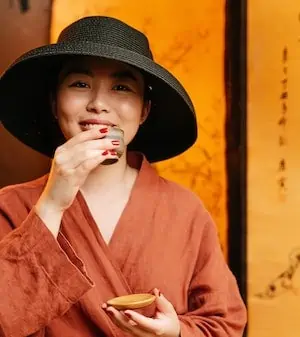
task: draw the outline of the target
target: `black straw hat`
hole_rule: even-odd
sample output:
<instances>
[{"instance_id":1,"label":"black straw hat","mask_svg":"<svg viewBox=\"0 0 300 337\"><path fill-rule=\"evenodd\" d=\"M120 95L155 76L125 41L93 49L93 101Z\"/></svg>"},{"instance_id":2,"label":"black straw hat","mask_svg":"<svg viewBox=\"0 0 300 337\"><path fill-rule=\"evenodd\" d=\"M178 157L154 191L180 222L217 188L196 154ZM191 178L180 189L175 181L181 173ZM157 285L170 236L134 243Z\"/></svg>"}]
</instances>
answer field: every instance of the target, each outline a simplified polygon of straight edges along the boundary
<instances>
[{"instance_id":1,"label":"black straw hat","mask_svg":"<svg viewBox=\"0 0 300 337\"><path fill-rule=\"evenodd\" d=\"M54 77L63 61L69 56L96 56L124 62L139 69L147 77L147 82L152 88L151 95L152 107L148 118L140 128L135 138L129 145L129 149L143 152L150 162L155 162L173 157L183 152L193 145L197 137L197 124L193 105L185 90L176 78L165 69L154 62L148 41L145 35L124 23L114 18L99 16L94 16L81 19L64 29L60 35L57 43L44 46L29 51L16 60L6 71L2 76L0 82L0 104L1 108L0 117L5 128L21 141L36 150L48 156L52 157L57 146L62 143L61 133L51 111L49 97L50 87Z\"/></svg>"}]
</instances>

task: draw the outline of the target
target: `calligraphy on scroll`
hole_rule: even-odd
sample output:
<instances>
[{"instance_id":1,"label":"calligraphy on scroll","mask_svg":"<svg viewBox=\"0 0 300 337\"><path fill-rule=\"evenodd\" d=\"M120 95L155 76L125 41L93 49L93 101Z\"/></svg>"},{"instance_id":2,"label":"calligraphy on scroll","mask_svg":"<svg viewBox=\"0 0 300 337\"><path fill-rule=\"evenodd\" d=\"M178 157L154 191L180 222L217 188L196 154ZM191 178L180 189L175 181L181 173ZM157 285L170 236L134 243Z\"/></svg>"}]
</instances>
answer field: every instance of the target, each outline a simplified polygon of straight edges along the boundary
<instances>
[{"instance_id":1,"label":"calligraphy on scroll","mask_svg":"<svg viewBox=\"0 0 300 337\"><path fill-rule=\"evenodd\" d=\"M285 155L287 144L287 140L286 127L288 120L288 65L288 49L285 45L282 51L282 76L281 83L280 106L280 114L278 119L279 137L278 135L279 156L280 154L278 165L278 175L277 179L279 198L281 201L285 201L287 196L288 187L287 172L287 161Z\"/></svg>"}]
</instances>

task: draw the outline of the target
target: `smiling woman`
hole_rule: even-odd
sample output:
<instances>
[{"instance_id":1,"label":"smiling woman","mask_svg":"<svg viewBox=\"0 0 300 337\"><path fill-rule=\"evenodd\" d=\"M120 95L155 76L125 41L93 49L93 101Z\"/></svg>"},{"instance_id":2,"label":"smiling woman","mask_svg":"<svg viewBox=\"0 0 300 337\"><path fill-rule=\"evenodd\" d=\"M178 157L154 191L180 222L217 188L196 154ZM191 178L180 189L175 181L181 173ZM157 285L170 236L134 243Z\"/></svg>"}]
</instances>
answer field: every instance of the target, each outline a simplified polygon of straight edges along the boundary
<instances>
[{"instance_id":1,"label":"smiling woman","mask_svg":"<svg viewBox=\"0 0 300 337\"><path fill-rule=\"evenodd\" d=\"M50 174L39 179L23 184L8 187L0 191L0 239L0 296L2 300L0 308L0 328L5 336L25 336L37 333L46 337L66 336L78 334L82 337L106 336L167 337L241 337L246 323L246 311L235 280L225 261L218 239L216 227L208 211L196 195L171 181L160 177L150 164L182 153L195 143L197 136L197 123L193 104L182 84L166 69L154 61L147 37L142 33L116 18L99 16L81 18L64 29L56 44L47 45L27 52L6 70L0 81L0 102L3 108L1 118L5 127L23 142L43 153L53 157ZM121 311L106 304L111 298L134 294L153 294L155 302L138 312L131 310ZM116 124L124 133L124 154L119 158L117 151L121 144L118 138L106 137ZM53 78L59 78L56 90L51 94L49 84ZM145 99L146 83L152 86L151 96ZM102 165L108 159L117 159L113 165ZM70 57L75 57L60 68L56 66Z\"/></svg>"}]
</instances>

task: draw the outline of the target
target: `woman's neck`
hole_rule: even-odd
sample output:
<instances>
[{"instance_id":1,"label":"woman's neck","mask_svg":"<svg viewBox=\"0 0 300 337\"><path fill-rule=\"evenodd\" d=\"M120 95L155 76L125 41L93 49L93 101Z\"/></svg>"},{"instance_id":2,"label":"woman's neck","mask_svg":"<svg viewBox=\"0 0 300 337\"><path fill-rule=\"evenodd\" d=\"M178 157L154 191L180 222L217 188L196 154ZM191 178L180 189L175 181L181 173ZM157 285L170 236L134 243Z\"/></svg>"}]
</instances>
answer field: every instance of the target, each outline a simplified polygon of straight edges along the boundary
<instances>
[{"instance_id":1,"label":"woman's neck","mask_svg":"<svg viewBox=\"0 0 300 337\"><path fill-rule=\"evenodd\" d=\"M127 163L127 155L125 150L123 155L116 164L108 165L100 165L92 171L90 173L81 188L81 191L86 195L104 195L108 192L114 192L117 188L124 188L127 184L130 189L134 182L137 175L137 170L131 167Z\"/></svg>"}]
</instances>

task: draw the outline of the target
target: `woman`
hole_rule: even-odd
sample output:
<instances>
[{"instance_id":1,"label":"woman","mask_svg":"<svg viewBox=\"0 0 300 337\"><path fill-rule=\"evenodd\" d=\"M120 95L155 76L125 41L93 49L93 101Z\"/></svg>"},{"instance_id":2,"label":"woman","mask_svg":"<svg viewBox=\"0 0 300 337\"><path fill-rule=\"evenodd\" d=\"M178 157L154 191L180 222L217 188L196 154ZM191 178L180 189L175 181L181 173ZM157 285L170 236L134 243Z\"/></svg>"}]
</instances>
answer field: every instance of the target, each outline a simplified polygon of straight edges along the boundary
<instances>
[{"instance_id":1,"label":"woman","mask_svg":"<svg viewBox=\"0 0 300 337\"><path fill-rule=\"evenodd\" d=\"M154 62L146 36L118 20L106 17L87 17L72 24L61 33L58 43L30 51L17 60L1 77L1 119L5 127L25 144L53 158L50 174L28 183L7 187L0 191L0 240L0 331L2 336L110 336L221 337L241 337L246 321L245 309L234 278L222 256L215 227L208 213L195 195L181 187L158 176L149 163L173 157L189 148L197 138L196 121L193 106L183 87L169 72ZM105 304L110 298L127 294L153 292L156 297L155 304L137 312L132 310L120 311ZM110 132L123 129L124 139ZM117 161L110 165L104 165L108 159Z\"/></svg>"}]
</instances>

